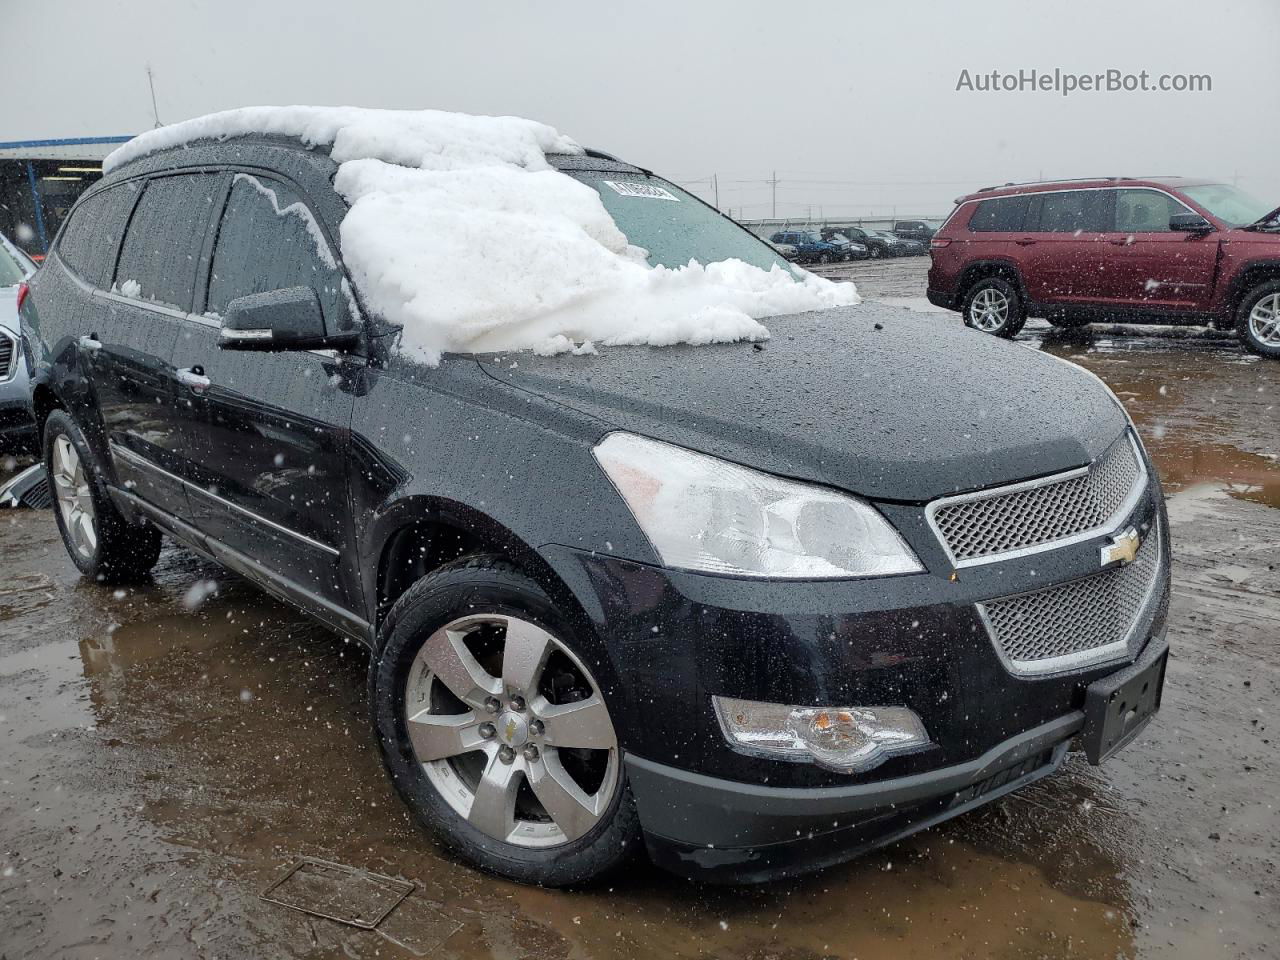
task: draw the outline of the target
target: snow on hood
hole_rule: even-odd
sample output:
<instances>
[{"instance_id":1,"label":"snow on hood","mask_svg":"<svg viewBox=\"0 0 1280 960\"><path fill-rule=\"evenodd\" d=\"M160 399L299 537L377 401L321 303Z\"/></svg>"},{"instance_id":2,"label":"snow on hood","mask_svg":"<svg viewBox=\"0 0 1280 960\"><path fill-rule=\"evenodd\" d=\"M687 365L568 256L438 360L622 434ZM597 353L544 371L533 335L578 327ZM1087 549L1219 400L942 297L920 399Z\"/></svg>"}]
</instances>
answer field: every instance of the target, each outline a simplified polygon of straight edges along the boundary
<instances>
[{"instance_id":1,"label":"snow on hood","mask_svg":"<svg viewBox=\"0 0 1280 960\"><path fill-rule=\"evenodd\" d=\"M204 116L142 134L111 153L103 163L106 172L148 153L198 140L258 134L294 137L309 145L326 145L339 168L334 185L351 206L339 229L343 258L368 308L403 328L401 347L433 364L442 353L532 349L540 353L591 352L593 343L661 346L768 339L760 318L857 303L854 286L775 266L770 272L735 259L671 268L648 266L644 251L629 244L592 188L550 167L546 154L582 154L582 147L547 125L521 118L341 107L251 107Z\"/></svg>"}]
</instances>

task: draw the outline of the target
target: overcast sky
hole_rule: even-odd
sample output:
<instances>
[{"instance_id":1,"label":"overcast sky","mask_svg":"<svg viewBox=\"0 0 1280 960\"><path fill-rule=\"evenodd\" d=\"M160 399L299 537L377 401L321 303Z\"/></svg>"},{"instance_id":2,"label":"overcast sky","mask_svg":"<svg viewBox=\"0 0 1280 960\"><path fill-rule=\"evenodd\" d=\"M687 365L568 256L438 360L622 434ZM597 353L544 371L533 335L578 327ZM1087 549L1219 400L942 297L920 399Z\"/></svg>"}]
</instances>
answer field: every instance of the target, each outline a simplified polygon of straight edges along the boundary
<instances>
[{"instance_id":1,"label":"overcast sky","mask_svg":"<svg viewBox=\"0 0 1280 960\"><path fill-rule=\"evenodd\" d=\"M768 216L773 198L767 181L776 169L778 215L944 214L955 196L990 183L1043 177L1174 174L1221 177L1280 204L1280 55L1280 5L1273 1L1039 4L1027 2L786 4L736 0L628 3L512 2L465 3L244 0L61 0L56 4L6 1L0 141L134 133L154 125L145 67L154 69L161 122L231 107L268 102L435 108L527 116L549 122L575 138L684 182L719 176L721 206L745 217ZM1032 70L1211 75L1211 93L957 92L960 75ZM693 184L709 198L710 183Z\"/></svg>"}]
</instances>

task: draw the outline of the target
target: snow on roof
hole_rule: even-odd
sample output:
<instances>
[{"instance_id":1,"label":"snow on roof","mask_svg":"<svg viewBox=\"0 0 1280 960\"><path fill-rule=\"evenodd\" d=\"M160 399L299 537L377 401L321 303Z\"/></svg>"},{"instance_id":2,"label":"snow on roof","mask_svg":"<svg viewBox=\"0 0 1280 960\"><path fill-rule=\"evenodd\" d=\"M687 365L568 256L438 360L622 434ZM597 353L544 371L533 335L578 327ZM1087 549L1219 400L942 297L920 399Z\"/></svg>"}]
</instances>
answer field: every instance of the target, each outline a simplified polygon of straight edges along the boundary
<instances>
[{"instance_id":1,"label":"snow on roof","mask_svg":"<svg viewBox=\"0 0 1280 960\"><path fill-rule=\"evenodd\" d=\"M661 346L766 339L769 333L758 318L858 302L853 284L835 284L802 271L764 270L736 259L670 268L648 266L644 251L629 244L592 188L550 167L546 154L583 153L581 146L549 126L522 118L339 107L251 107L204 116L144 133L110 154L103 163L107 172L148 153L196 141L257 134L293 137L308 145L326 145L339 166L334 185L351 206L339 229L343 259L368 308L403 328L401 347L434 364L442 352L518 351L564 352L586 342Z\"/></svg>"}]
</instances>

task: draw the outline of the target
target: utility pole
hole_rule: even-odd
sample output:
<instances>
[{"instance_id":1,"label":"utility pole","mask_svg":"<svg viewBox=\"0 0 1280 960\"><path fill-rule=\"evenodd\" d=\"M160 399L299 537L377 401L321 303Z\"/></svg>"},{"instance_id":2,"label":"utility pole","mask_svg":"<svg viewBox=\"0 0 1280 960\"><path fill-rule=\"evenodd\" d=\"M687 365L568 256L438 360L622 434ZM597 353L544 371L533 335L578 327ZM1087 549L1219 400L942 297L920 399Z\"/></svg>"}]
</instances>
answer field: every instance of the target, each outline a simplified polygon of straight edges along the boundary
<instances>
[{"instance_id":1,"label":"utility pole","mask_svg":"<svg viewBox=\"0 0 1280 960\"><path fill-rule=\"evenodd\" d=\"M772 195L771 218L776 220L777 216L776 207L776 188L779 181L776 174L776 170L773 171L772 179L767 182L771 184L772 190Z\"/></svg>"},{"instance_id":2,"label":"utility pole","mask_svg":"<svg viewBox=\"0 0 1280 960\"><path fill-rule=\"evenodd\" d=\"M720 210L718 184L718 174L713 173L712 178L715 202L714 204L717 210Z\"/></svg>"}]
</instances>

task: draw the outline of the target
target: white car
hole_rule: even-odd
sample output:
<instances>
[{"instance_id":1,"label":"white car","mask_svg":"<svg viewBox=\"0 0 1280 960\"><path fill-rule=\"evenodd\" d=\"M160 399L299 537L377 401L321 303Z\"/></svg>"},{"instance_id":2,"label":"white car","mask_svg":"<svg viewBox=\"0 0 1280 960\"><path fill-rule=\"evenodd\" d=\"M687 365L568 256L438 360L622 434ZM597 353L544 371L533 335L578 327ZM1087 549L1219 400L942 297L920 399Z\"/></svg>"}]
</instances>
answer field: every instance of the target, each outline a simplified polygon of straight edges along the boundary
<instances>
[{"instance_id":1,"label":"white car","mask_svg":"<svg viewBox=\"0 0 1280 960\"><path fill-rule=\"evenodd\" d=\"M35 264L4 236L0 234L0 453L35 452L35 433L29 407L29 381L21 346L21 337L17 305L19 285L35 272Z\"/></svg>"}]
</instances>

